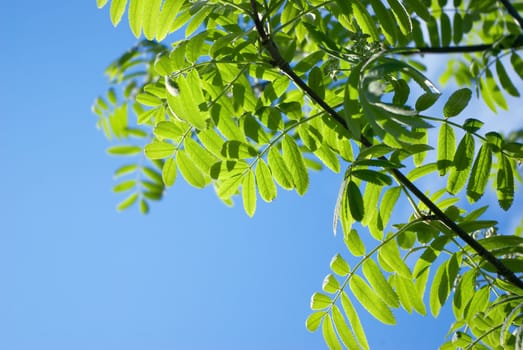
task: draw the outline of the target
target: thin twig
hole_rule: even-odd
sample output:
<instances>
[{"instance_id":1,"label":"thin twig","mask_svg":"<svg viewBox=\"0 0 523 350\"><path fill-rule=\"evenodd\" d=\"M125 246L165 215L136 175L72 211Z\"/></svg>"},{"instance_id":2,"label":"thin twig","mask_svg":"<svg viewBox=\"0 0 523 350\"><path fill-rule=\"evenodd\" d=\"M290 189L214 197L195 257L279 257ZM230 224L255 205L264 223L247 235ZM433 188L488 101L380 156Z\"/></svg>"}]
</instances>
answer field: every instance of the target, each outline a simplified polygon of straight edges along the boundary
<instances>
[{"instance_id":1,"label":"thin twig","mask_svg":"<svg viewBox=\"0 0 523 350\"><path fill-rule=\"evenodd\" d=\"M499 274L518 287L523 289L523 281L518 278L510 269L454 222L415 185L409 180L397 169L388 169L394 177L406 188L412 193L445 225L454 232L482 257L493 265ZM256 0L251 0L252 16L254 23L259 35L261 44L270 55L273 60L273 64L277 67L285 74L299 87L308 94L311 99L320 106L334 119L343 126L347 128L345 120L340 114L329 105L312 89L300 78L283 58L276 44L265 30L258 11ZM371 147L373 143L362 135L358 141L365 147ZM387 160L384 156L379 158Z\"/></svg>"}]
</instances>

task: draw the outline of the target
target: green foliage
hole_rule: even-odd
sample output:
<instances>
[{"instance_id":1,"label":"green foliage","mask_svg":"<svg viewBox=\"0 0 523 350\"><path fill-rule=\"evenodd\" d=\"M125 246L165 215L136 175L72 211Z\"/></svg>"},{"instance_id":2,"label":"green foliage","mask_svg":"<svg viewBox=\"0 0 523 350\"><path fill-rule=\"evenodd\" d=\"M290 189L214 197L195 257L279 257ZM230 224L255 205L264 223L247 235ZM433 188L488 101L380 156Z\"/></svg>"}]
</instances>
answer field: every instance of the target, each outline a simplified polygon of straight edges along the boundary
<instances>
[{"instance_id":1,"label":"green foliage","mask_svg":"<svg viewBox=\"0 0 523 350\"><path fill-rule=\"evenodd\" d=\"M175 185L178 174L195 188L213 186L218 197L227 204L240 197L247 216L255 214L258 197L269 203L277 197L278 187L304 195L309 187L309 171L327 168L335 172L344 171L334 215L334 233L340 225L347 250L356 260L334 255L320 291L311 296L311 314L306 321L308 331L320 330L329 349L370 349L369 344L353 301L384 324L396 324L393 309L437 316L446 303L451 305L456 321L450 326L451 339L443 340L442 349L483 348L520 349L523 342L523 282L523 243L520 230L512 235L499 235L494 220L480 218L488 209L481 201L492 183L500 208L510 210L522 179L517 166L523 157L522 133L505 136L483 129L482 115L461 121L462 114L477 95L492 110L509 108L505 95L519 97L518 78L523 79L523 60L518 52L523 44L523 21L518 25L523 3L508 4L491 0L474 1L386 0L345 1L221 0L206 1L170 0L97 0L98 8L110 4L110 17L114 26L121 22L126 12L130 28L138 39L143 32L145 39L112 63L107 70L112 87L92 105L100 128L113 143L107 153L136 161L116 169L114 192L127 194L117 208L123 210L138 202L143 213L149 211L149 201L161 199L166 187ZM425 67L414 54L461 53L448 59L441 83L454 79L461 88L443 95L424 73ZM182 30L183 40L159 44ZM407 219L396 219L395 213L411 214ZM430 135L437 135L437 144L429 145ZM473 205L459 203L465 195Z\"/></svg>"}]
</instances>

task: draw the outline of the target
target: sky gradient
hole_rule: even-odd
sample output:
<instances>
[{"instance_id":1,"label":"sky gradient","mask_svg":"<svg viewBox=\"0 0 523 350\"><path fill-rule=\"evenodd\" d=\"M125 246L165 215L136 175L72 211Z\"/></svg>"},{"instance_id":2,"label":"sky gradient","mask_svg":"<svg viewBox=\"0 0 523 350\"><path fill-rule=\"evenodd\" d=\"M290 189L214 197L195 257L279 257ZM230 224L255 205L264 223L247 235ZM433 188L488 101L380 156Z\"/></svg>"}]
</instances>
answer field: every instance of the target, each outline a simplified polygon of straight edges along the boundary
<instances>
[{"instance_id":1,"label":"sky gradient","mask_svg":"<svg viewBox=\"0 0 523 350\"><path fill-rule=\"evenodd\" d=\"M153 203L150 214L142 217L136 207L123 213L116 213L115 205L121 198L111 192L113 172L119 162L106 155L107 142L95 126L96 118L89 109L96 96L106 91L107 81L102 72L110 62L136 42L125 22L115 30L110 23L107 9L97 10L95 1L23 2L0 0L0 38L2 43L0 97L0 154L3 160L0 195L0 350L132 349L325 349L320 332L310 335L303 324L310 311L309 300L312 293L319 290L332 256L345 250L341 237L332 236L332 215L341 176L327 171L312 174L310 191L303 197L279 189L277 200L270 204L260 202L255 217L249 220L239 203L231 209L221 204L211 189L195 190L179 180L161 203ZM383 326L361 311L361 316L374 349L435 349L448 330L449 309L445 307L440 320L397 312L398 327Z\"/></svg>"}]
</instances>

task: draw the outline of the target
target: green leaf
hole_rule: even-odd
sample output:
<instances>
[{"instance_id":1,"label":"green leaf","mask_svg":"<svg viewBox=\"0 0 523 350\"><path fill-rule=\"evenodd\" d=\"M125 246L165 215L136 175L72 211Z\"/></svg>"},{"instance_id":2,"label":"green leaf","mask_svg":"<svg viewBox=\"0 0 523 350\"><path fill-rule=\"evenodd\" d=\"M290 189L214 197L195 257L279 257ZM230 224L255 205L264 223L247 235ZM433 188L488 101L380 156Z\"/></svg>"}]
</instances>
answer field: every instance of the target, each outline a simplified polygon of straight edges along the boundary
<instances>
[{"instance_id":1,"label":"green leaf","mask_svg":"<svg viewBox=\"0 0 523 350\"><path fill-rule=\"evenodd\" d=\"M498 106L504 110L508 110L508 106L506 100L501 91L496 81L495 80L491 70L488 67L485 72L485 78L486 88L488 89L489 93L493 100Z\"/></svg>"},{"instance_id":2,"label":"green leaf","mask_svg":"<svg viewBox=\"0 0 523 350\"><path fill-rule=\"evenodd\" d=\"M292 138L287 135L286 134L282 142L283 154L283 159L291 175L293 183L296 187L297 192L301 195L305 193L308 187L309 181L308 172L306 168L302 154L298 147L296 143ZM269 163L270 165L270 158Z\"/></svg>"},{"instance_id":3,"label":"green leaf","mask_svg":"<svg viewBox=\"0 0 523 350\"><path fill-rule=\"evenodd\" d=\"M179 0L164 0L161 12L158 21L156 31L156 40L160 42L164 39L171 30L172 24L175 18L182 6L186 2Z\"/></svg>"},{"instance_id":4,"label":"green leaf","mask_svg":"<svg viewBox=\"0 0 523 350\"><path fill-rule=\"evenodd\" d=\"M368 259L363 263L362 270L364 275L367 280L378 295L387 305L393 308L399 308L399 299L397 294L396 294L376 263L372 259Z\"/></svg>"},{"instance_id":5,"label":"green leaf","mask_svg":"<svg viewBox=\"0 0 523 350\"><path fill-rule=\"evenodd\" d=\"M143 214L147 214L149 211L149 206L146 200L145 199L141 199L140 202L140 212Z\"/></svg>"},{"instance_id":6,"label":"green leaf","mask_svg":"<svg viewBox=\"0 0 523 350\"><path fill-rule=\"evenodd\" d=\"M122 211L128 208L134 204L138 199L138 193L134 193L130 195L127 198L122 201L117 205L117 209L118 211Z\"/></svg>"},{"instance_id":7,"label":"green leaf","mask_svg":"<svg viewBox=\"0 0 523 350\"><path fill-rule=\"evenodd\" d=\"M439 172L441 176L445 175L447 171L451 166L453 161L456 144L454 131L452 127L447 123L443 123L441 126L438 138L438 156L437 165Z\"/></svg>"},{"instance_id":8,"label":"green leaf","mask_svg":"<svg viewBox=\"0 0 523 350\"><path fill-rule=\"evenodd\" d=\"M335 277L334 275L330 274L328 274L325 278L322 284L322 288L325 292L333 294L337 292L340 288L340 286L339 282Z\"/></svg>"},{"instance_id":9,"label":"green leaf","mask_svg":"<svg viewBox=\"0 0 523 350\"><path fill-rule=\"evenodd\" d=\"M162 139L178 140L187 132L177 124L171 121L162 121L157 123L153 131L153 133L157 138Z\"/></svg>"},{"instance_id":10,"label":"green leaf","mask_svg":"<svg viewBox=\"0 0 523 350\"><path fill-rule=\"evenodd\" d=\"M176 163L174 158L168 158L163 165L162 170L162 179L164 184L168 187L172 186L175 182L177 176Z\"/></svg>"},{"instance_id":11,"label":"green leaf","mask_svg":"<svg viewBox=\"0 0 523 350\"><path fill-rule=\"evenodd\" d=\"M345 276L350 272L350 268L348 264L345 260L340 254L336 254L331 260L330 265L331 270L335 273L340 276Z\"/></svg>"},{"instance_id":12,"label":"green leaf","mask_svg":"<svg viewBox=\"0 0 523 350\"><path fill-rule=\"evenodd\" d=\"M459 269L459 261L454 254L450 259L442 263L437 270L433 280L430 292L430 298L429 302L432 315L436 318L438 316L442 305L446 302L450 293Z\"/></svg>"},{"instance_id":13,"label":"green leaf","mask_svg":"<svg viewBox=\"0 0 523 350\"><path fill-rule=\"evenodd\" d=\"M120 192L124 192L129 190L136 186L136 180L134 179L130 180L127 180L122 182L118 184L113 187L113 192L119 193Z\"/></svg>"},{"instance_id":14,"label":"green leaf","mask_svg":"<svg viewBox=\"0 0 523 350\"><path fill-rule=\"evenodd\" d=\"M129 6L128 17L129 23L131 30L136 38L139 38L141 35L143 20L143 13L144 5L148 0L131 0Z\"/></svg>"},{"instance_id":15,"label":"green leaf","mask_svg":"<svg viewBox=\"0 0 523 350\"><path fill-rule=\"evenodd\" d=\"M485 144L481 146L472 168L467 187L467 196L470 202L475 202L480 199L483 195L485 191L486 186L488 182L491 169L492 161L492 152L489 146Z\"/></svg>"},{"instance_id":16,"label":"green leaf","mask_svg":"<svg viewBox=\"0 0 523 350\"><path fill-rule=\"evenodd\" d=\"M208 181L201 171L196 165L192 159L188 156L184 150L179 150L177 153L177 165L180 172L186 181L191 185L197 188L202 188L207 185Z\"/></svg>"},{"instance_id":17,"label":"green leaf","mask_svg":"<svg viewBox=\"0 0 523 350\"><path fill-rule=\"evenodd\" d=\"M332 309L332 316L334 323L335 328L340 338L345 346L350 350L360 350L360 346L358 345L357 341L346 322L342 314L337 305L333 304Z\"/></svg>"},{"instance_id":18,"label":"green leaf","mask_svg":"<svg viewBox=\"0 0 523 350\"><path fill-rule=\"evenodd\" d=\"M383 245L379 251L378 256L380 260L380 265L382 261L393 270L389 272L394 272L406 278L412 278L411 272L409 268L403 260L400 253L397 243L394 239L392 239Z\"/></svg>"},{"instance_id":19,"label":"green leaf","mask_svg":"<svg viewBox=\"0 0 523 350\"><path fill-rule=\"evenodd\" d=\"M396 34L396 30L397 26L393 17L393 16L385 6L381 0L370 0L370 5L371 3L372 8L378 19L384 35L389 44L394 44L397 40Z\"/></svg>"},{"instance_id":20,"label":"green leaf","mask_svg":"<svg viewBox=\"0 0 523 350\"><path fill-rule=\"evenodd\" d=\"M474 139L471 134L467 133L465 135L459 144L454 157L454 167L451 168L447 183L447 191L452 194L456 194L465 186L470 170L474 153Z\"/></svg>"},{"instance_id":21,"label":"green leaf","mask_svg":"<svg viewBox=\"0 0 523 350\"><path fill-rule=\"evenodd\" d=\"M441 38L442 46L445 47L449 46L452 40L452 34L450 17L444 12L442 12L441 15L440 20Z\"/></svg>"},{"instance_id":22,"label":"green leaf","mask_svg":"<svg viewBox=\"0 0 523 350\"><path fill-rule=\"evenodd\" d=\"M192 138L185 138L184 142L185 150L196 166L200 169L203 174L210 174L211 167L218 159L208 151Z\"/></svg>"},{"instance_id":23,"label":"green leaf","mask_svg":"<svg viewBox=\"0 0 523 350\"><path fill-rule=\"evenodd\" d=\"M383 323L393 325L396 323L395 319L391 311L387 306L369 285L367 285L363 279L357 275L353 275L350 281L350 288L354 295L366 310L377 319Z\"/></svg>"},{"instance_id":24,"label":"green leaf","mask_svg":"<svg viewBox=\"0 0 523 350\"><path fill-rule=\"evenodd\" d=\"M287 190L291 190L293 187L293 182L291 173L289 169L285 163L280 153L277 148L271 147L268 154L267 159L268 162L275 180L281 187Z\"/></svg>"},{"instance_id":25,"label":"green leaf","mask_svg":"<svg viewBox=\"0 0 523 350\"><path fill-rule=\"evenodd\" d=\"M515 73L518 74L521 79L523 79L523 59L515 52L513 52L510 58L510 61L514 70Z\"/></svg>"},{"instance_id":26,"label":"green leaf","mask_svg":"<svg viewBox=\"0 0 523 350\"><path fill-rule=\"evenodd\" d=\"M396 203L399 198L401 191L400 187L396 186L388 189L385 193L381 201L380 210L381 224L383 230L386 227Z\"/></svg>"},{"instance_id":27,"label":"green leaf","mask_svg":"<svg viewBox=\"0 0 523 350\"><path fill-rule=\"evenodd\" d=\"M512 165L510 160L506 155L502 155L498 166L497 181L497 194L498 202L500 206L503 210L508 210L512 205L514 198L514 178Z\"/></svg>"},{"instance_id":28,"label":"green leaf","mask_svg":"<svg viewBox=\"0 0 523 350\"><path fill-rule=\"evenodd\" d=\"M363 198L359 188L354 181L350 180L347 186L346 194L348 198L351 215L356 221L360 221L364 218L364 213Z\"/></svg>"},{"instance_id":29,"label":"green leaf","mask_svg":"<svg viewBox=\"0 0 523 350\"><path fill-rule=\"evenodd\" d=\"M413 307L420 315L426 315L425 304L424 306L422 294L418 293L418 290L412 279L399 275L394 275L394 285L396 289L396 292L402 304L406 310L410 313Z\"/></svg>"},{"instance_id":30,"label":"green leaf","mask_svg":"<svg viewBox=\"0 0 523 350\"><path fill-rule=\"evenodd\" d=\"M464 32L463 23L463 17L458 13L460 12L456 12L454 13L453 22L453 37L452 37L454 44L458 45L461 41L463 37Z\"/></svg>"},{"instance_id":31,"label":"green leaf","mask_svg":"<svg viewBox=\"0 0 523 350\"><path fill-rule=\"evenodd\" d=\"M144 3L143 12L143 28L144 36L149 40L153 40L155 36L162 0L148 0Z\"/></svg>"},{"instance_id":32,"label":"green leaf","mask_svg":"<svg viewBox=\"0 0 523 350\"><path fill-rule=\"evenodd\" d=\"M230 141L226 141L222 146L221 155L227 158L232 159L245 159L249 158L256 157L258 154L257 150L252 146L250 144L235 140Z\"/></svg>"},{"instance_id":33,"label":"green leaf","mask_svg":"<svg viewBox=\"0 0 523 350\"><path fill-rule=\"evenodd\" d=\"M144 152L146 156L150 159L161 159L166 158L174 154L177 147L171 143L163 142L154 142L145 146Z\"/></svg>"},{"instance_id":34,"label":"green leaf","mask_svg":"<svg viewBox=\"0 0 523 350\"><path fill-rule=\"evenodd\" d=\"M358 1L351 1L352 13L346 13L347 18L354 17L358 25L361 29L363 33L370 35L372 41L378 41L380 40L378 32L375 25L375 22L372 18L367 10L363 4ZM346 0L335 0L339 4ZM339 5L343 8L344 6Z\"/></svg>"},{"instance_id":35,"label":"green leaf","mask_svg":"<svg viewBox=\"0 0 523 350\"><path fill-rule=\"evenodd\" d=\"M341 292L341 301L343 309L346 315L354 333L361 347L366 350L370 350L367 339L360 320L358 315L351 301L348 297L345 292Z\"/></svg>"},{"instance_id":36,"label":"green leaf","mask_svg":"<svg viewBox=\"0 0 523 350\"><path fill-rule=\"evenodd\" d=\"M489 286L486 286L476 291L475 291L474 295L471 300L466 309L464 315L466 320L470 322L478 313L484 311L489 304L490 289Z\"/></svg>"},{"instance_id":37,"label":"green leaf","mask_svg":"<svg viewBox=\"0 0 523 350\"><path fill-rule=\"evenodd\" d=\"M322 323L322 334L325 341L327 345L330 350L342 350L342 347L335 333L331 318L332 317L328 314L327 313Z\"/></svg>"},{"instance_id":38,"label":"green leaf","mask_svg":"<svg viewBox=\"0 0 523 350\"><path fill-rule=\"evenodd\" d=\"M387 175L373 170L365 169L356 169L351 172L351 175L365 181L378 185L383 186L392 184L392 179Z\"/></svg>"},{"instance_id":39,"label":"green leaf","mask_svg":"<svg viewBox=\"0 0 523 350\"><path fill-rule=\"evenodd\" d=\"M98 8L102 8L107 4L109 0L96 0L97 2L97 6Z\"/></svg>"},{"instance_id":40,"label":"green leaf","mask_svg":"<svg viewBox=\"0 0 523 350\"><path fill-rule=\"evenodd\" d=\"M310 304L310 308L313 310L322 310L327 308L328 307L332 304L332 301L327 295L317 292L311 296Z\"/></svg>"},{"instance_id":41,"label":"green leaf","mask_svg":"<svg viewBox=\"0 0 523 350\"><path fill-rule=\"evenodd\" d=\"M410 17L408 13L402 4L397 0L387 0L397 20L397 23L403 35L407 36L412 30L412 23Z\"/></svg>"},{"instance_id":42,"label":"green leaf","mask_svg":"<svg viewBox=\"0 0 523 350\"><path fill-rule=\"evenodd\" d=\"M519 92L513 83L506 71L504 65L501 61L502 60L497 59L496 62L496 72L502 86L505 90L508 93L512 96L517 97L521 96Z\"/></svg>"},{"instance_id":43,"label":"green leaf","mask_svg":"<svg viewBox=\"0 0 523 350\"><path fill-rule=\"evenodd\" d=\"M122 16L125 11L127 3L127 0L113 0L111 3L110 11L110 15L113 26L115 26L116 27L121 20ZM99 4L103 5L98 7L101 7L106 4L103 1L98 3Z\"/></svg>"},{"instance_id":44,"label":"green leaf","mask_svg":"<svg viewBox=\"0 0 523 350\"><path fill-rule=\"evenodd\" d=\"M246 162L242 161L230 160L224 161L219 161L213 164L210 168L209 173L212 179L224 180L232 177L241 176L246 173L249 168L249 166Z\"/></svg>"},{"instance_id":45,"label":"green leaf","mask_svg":"<svg viewBox=\"0 0 523 350\"><path fill-rule=\"evenodd\" d=\"M476 132L482 127L484 123L482 121L475 119L471 118L467 118L469 119L466 119L463 125L463 128L469 133L474 133Z\"/></svg>"},{"instance_id":46,"label":"green leaf","mask_svg":"<svg viewBox=\"0 0 523 350\"><path fill-rule=\"evenodd\" d=\"M114 174L114 178L117 178L133 172L137 170L138 169L138 165L136 164L128 164L120 167L116 170Z\"/></svg>"},{"instance_id":47,"label":"green leaf","mask_svg":"<svg viewBox=\"0 0 523 350\"><path fill-rule=\"evenodd\" d=\"M114 155L132 156L138 154L142 152L142 148L139 146L126 145L123 145L119 146L113 146L108 148L107 151L109 154Z\"/></svg>"},{"instance_id":48,"label":"green leaf","mask_svg":"<svg viewBox=\"0 0 523 350\"><path fill-rule=\"evenodd\" d=\"M327 313L324 311L318 311L309 315L306 321L306 326L307 330L311 332L315 332L319 327L320 326L323 319Z\"/></svg>"},{"instance_id":49,"label":"green leaf","mask_svg":"<svg viewBox=\"0 0 523 350\"><path fill-rule=\"evenodd\" d=\"M263 159L259 159L256 169L256 181L258 188L259 193L262 199L267 202L270 202L275 199L277 194L277 190L273 180L272 175L269 168Z\"/></svg>"},{"instance_id":50,"label":"green leaf","mask_svg":"<svg viewBox=\"0 0 523 350\"><path fill-rule=\"evenodd\" d=\"M255 176L253 172L249 171L243 180L242 185L242 198L245 211L250 218L254 215L256 208L256 195Z\"/></svg>"},{"instance_id":51,"label":"green leaf","mask_svg":"<svg viewBox=\"0 0 523 350\"><path fill-rule=\"evenodd\" d=\"M408 7L413 9L413 11L417 14L425 21L430 21L432 17L429 11L429 7L422 3L422 0L404 0L404 1L408 6Z\"/></svg>"},{"instance_id":52,"label":"green leaf","mask_svg":"<svg viewBox=\"0 0 523 350\"><path fill-rule=\"evenodd\" d=\"M186 121L198 129L202 130L206 128L206 122L209 116L202 112L201 112L198 106L205 103L201 88L202 85L198 74L196 70L192 70L185 78L182 74L176 79L176 83L178 86L179 94L174 96L171 94L167 94L167 101L172 113L180 119Z\"/></svg>"},{"instance_id":53,"label":"green leaf","mask_svg":"<svg viewBox=\"0 0 523 350\"><path fill-rule=\"evenodd\" d=\"M467 88L461 88L463 89L456 90L449 98L444 106L443 113L446 118L454 117L460 113L468 104L471 98L472 94L471 90Z\"/></svg>"},{"instance_id":54,"label":"green leaf","mask_svg":"<svg viewBox=\"0 0 523 350\"><path fill-rule=\"evenodd\" d=\"M366 251L365 247L363 242L358 234L357 230L353 229L352 229L348 232L344 232L344 242L346 246L353 256L361 256L365 255Z\"/></svg>"},{"instance_id":55,"label":"green leaf","mask_svg":"<svg viewBox=\"0 0 523 350\"><path fill-rule=\"evenodd\" d=\"M431 107L438 100L441 95L442 94L438 93L427 92L423 94L416 100L415 107L416 111L423 111Z\"/></svg>"}]
</instances>

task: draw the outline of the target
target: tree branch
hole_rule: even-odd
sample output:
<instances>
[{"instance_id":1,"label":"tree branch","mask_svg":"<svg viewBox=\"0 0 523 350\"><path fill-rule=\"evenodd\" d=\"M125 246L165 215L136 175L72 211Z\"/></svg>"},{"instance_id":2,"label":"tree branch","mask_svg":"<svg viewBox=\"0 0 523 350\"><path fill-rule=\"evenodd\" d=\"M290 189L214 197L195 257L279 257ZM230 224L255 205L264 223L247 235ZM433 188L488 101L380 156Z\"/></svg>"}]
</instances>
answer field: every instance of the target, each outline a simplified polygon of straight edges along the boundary
<instances>
[{"instance_id":1,"label":"tree branch","mask_svg":"<svg viewBox=\"0 0 523 350\"><path fill-rule=\"evenodd\" d=\"M510 269L460 227L444 213L415 185L409 180L397 169L388 169L397 180L401 184L416 196L438 219L463 240L483 258L494 266L499 274L518 287L523 289L523 281L518 278ZM335 120L343 126L347 128L345 120L340 114L329 105L295 73L288 63L282 57L276 44L265 30L258 11L256 0L250 0L252 11L252 17L260 39L261 44L270 55L274 62L273 63L285 74L316 103ZM358 141L366 147L372 146L372 142L362 135ZM386 160L385 156L380 158Z\"/></svg>"},{"instance_id":2,"label":"tree branch","mask_svg":"<svg viewBox=\"0 0 523 350\"><path fill-rule=\"evenodd\" d=\"M523 31L523 18L518 12L515 8L509 1L510 0L499 0L503 5L509 14L514 18L521 28Z\"/></svg>"}]
</instances>

